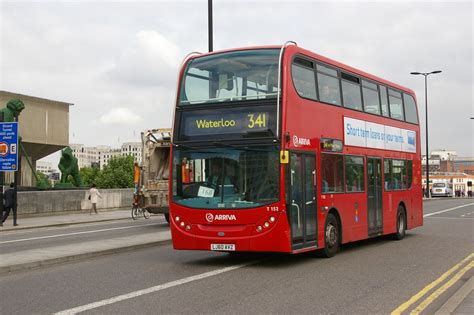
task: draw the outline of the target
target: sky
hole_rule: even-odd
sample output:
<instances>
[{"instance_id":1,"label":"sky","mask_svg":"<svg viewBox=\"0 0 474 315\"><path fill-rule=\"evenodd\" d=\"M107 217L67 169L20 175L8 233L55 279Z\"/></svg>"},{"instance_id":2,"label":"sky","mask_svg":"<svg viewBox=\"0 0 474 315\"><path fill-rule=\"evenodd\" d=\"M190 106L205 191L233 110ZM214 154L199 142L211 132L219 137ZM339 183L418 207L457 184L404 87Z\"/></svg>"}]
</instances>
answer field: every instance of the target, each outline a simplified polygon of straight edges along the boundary
<instances>
[{"instance_id":1,"label":"sky","mask_svg":"<svg viewBox=\"0 0 474 315\"><path fill-rule=\"evenodd\" d=\"M171 127L178 71L183 58L192 51L208 51L207 0L183 1L0 1L0 89L12 92L72 103L70 110L70 143L81 143L87 146L106 145L118 147L125 141L139 141L140 132L147 129ZM424 77L409 75L412 71L423 72L442 70L441 74L428 76L429 150L439 149L454 150L461 156L474 156L474 119L473 84L473 1L235 1L213 0L214 50L257 45L279 45L289 40L296 41L299 46L412 89L416 92L422 129L422 146L424 155L425 123ZM60 155L56 154L45 159L55 162Z\"/></svg>"}]
</instances>

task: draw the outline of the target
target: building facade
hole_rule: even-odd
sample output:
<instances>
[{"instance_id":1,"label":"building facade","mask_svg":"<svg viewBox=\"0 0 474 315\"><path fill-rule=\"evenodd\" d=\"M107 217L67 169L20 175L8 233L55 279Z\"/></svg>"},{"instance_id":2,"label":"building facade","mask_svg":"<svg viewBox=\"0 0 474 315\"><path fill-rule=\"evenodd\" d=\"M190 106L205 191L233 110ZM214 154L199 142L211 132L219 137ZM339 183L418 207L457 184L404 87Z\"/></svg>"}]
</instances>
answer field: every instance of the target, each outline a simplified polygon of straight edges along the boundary
<instances>
[{"instance_id":1,"label":"building facade","mask_svg":"<svg viewBox=\"0 0 474 315\"><path fill-rule=\"evenodd\" d=\"M87 147L82 144L71 144L70 146L73 151L73 155L78 159L78 163L79 169L86 167L96 167L103 169L109 162L113 157L130 155L133 156L135 161L141 164L141 159L142 151L140 142L128 142L123 144L120 148L112 148L108 146L103 145L94 147Z\"/></svg>"},{"instance_id":2,"label":"building facade","mask_svg":"<svg viewBox=\"0 0 474 315\"><path fill-rule=\"evenodd\" d=\"M446 150L435 150L431 152L429 158L429 172L453 172L464 173L474 175L474 157L458 157L456 151ZM426 156L422 156L422 165L423 173L426 173Z\"/></svg>"},{"instance_id":3,"label":"building facade","mask_svg":"<svg viewBox=\"0 0 474 315\"><path fill-rule=\"evenodd\" d=\"M54 171L52 164L52 162L42 161L37 161L36 164L36 171L39 172L44 173L42 174L48 175Z\"/></svg>"},{"instance_id":4,"label":"building facade","mask_svg":"<svg viewBox=\"0 0 474 315\"><path fill-rule=\"evenodd\" d=\"M122 156L125 156L130 155L134 157L134 160L140 164L142 161L142 144L139 142L125 142L121 147L121 152Z\"/></svg>"},{"instance_id":5,"label":"building facade","mask_svg":"<svg viewBox=\"0 0 474 315\"><path fill-rule=\"evenodd\" d=\"M21 173L18 185L25 187L32 187L36 186L36 179L34 174L38 160L60 150L68 145L69 141L69 107L73 104L5 91L0 91L0 105L3 109L9 101L13 99L19 99L24 103L25 107L18 117L19 129L19 134L22 139L22 148L19 149L20 157L19 168ZM13 182L14 172L6 172L5 179L5 183Z\"/></svg>"}]
</instances>

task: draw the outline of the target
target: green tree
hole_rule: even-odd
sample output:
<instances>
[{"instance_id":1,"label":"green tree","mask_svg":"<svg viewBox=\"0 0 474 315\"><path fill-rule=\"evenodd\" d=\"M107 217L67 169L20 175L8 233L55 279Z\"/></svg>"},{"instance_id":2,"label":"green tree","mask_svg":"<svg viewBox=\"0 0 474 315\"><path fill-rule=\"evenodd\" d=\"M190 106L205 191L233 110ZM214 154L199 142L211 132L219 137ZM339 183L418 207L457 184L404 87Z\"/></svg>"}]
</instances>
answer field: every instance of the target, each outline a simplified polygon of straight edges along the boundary
<instances>
[{"instance_id":1,"label":"green tree","mask_svg":"<svg viewBox=\"0 0 474 315\"><path fill-rule=\"evenodd\" d=\"M44 173L37 171L36 173L38 177L38 182L37 180L36 187L39 189L46 189L51 187L51 184L48 177Z\"/></svg>"},{"instance_id":2,"label":"green tree","mask_svg":"<svg viewBox=\"0 0 474 315\"><path fill-rule=\"evenodd\" d=\"M122 157L115 157L109 160L109 163L103 169L99 174L96 181L98 188L132 188L134 185L133 181L134 167L134 160L132 156L126 156Z\"/></svg>"},{"instance_id":3,"label":"green tree","mask_svg":"<svg viewBox=\"0 0 474 315\"><path fill-rule=\"evenodd\" d=\"M96 167L84 167L80 169L80 176L85 186L91 186L94 182L95 184L100 173L100 169Z\"/></svg>"}]
</instances>

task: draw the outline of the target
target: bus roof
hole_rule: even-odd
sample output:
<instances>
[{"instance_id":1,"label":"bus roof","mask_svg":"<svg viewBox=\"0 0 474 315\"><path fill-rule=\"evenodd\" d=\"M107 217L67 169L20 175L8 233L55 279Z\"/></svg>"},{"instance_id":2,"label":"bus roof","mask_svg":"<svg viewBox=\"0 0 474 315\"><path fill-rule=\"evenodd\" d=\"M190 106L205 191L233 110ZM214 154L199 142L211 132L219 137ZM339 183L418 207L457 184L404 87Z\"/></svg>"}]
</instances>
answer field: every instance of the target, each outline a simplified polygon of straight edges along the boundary
<instances>
[{"instance_id":1,"label":"bus roof","mask_svg":"<svg viewBox=\"0 0 474 315\"><path fill-rule=\"evenodd\" d=\"M358 75L364 77L368 79L373 80L386 85L403 91L413 95L415 94L413 90L395 83L379 77L358 69L345 64L324 56L318 54L295 45L292 45L287 47L290 49L296 49L295 52L320 61L322 62ZM247 50L262 49L281 49L282 45L269 45L265 46L253 46L236 48L226 49L205 53L199 55L195 55L189 58L190 59L198 58L203 56L207 56L217 54L228 52Z\"/></svg>"}]
</instances>

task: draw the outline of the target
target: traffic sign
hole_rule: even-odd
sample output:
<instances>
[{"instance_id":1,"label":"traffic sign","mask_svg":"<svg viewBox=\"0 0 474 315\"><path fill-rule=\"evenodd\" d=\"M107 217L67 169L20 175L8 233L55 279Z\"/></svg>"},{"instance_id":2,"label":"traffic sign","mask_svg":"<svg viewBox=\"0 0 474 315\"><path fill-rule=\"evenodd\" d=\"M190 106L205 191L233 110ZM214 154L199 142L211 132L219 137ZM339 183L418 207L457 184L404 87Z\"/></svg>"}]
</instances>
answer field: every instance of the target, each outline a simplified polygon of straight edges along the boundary
<instances>
[{"instance_id":1,"label":"traffic sign","mask_svg":"<svg viewBox=\"0 0 474 315\"><path fill-rule=\"evenodd\" d=\"M18 167L18 122L0 122L0 171L17 171Z\"/></svg>"}]
</instances>

